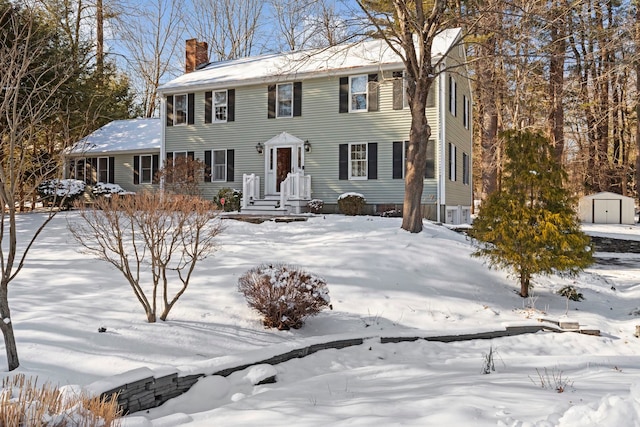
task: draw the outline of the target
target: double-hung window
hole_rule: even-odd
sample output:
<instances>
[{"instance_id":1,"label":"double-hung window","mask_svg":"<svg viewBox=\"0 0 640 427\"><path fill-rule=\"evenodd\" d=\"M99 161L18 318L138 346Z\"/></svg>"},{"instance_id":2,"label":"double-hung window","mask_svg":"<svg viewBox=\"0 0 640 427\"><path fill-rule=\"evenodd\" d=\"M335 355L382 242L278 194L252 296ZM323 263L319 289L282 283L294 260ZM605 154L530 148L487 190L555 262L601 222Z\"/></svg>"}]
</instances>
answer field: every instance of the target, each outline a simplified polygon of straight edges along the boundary
<instances>
[{"instance_id":1,"label":"double-hung window","mask_svg":"<svg viewBox=\"0 0 640 427\"><path fill-rule=\"evenodd\" d=\"M109 183L109 157L99 157L97 160L97 166L96 177L98 182Z\"/></svg>"},{"instance_id":2,"label":"double-hung window","mask_svg":"<svg viewBox=\"0 0 640 427\"><path fill-rule=\"evenodd\" d=\"M457 84L455 80L452 76L449 76L449 111L453 116L457 116Z\"/></svg>"},{"instance_id":3,"label":"double-hung window","mask_svg":"<svg viewBox=\"0 0 640 427\"><path fill-rule=\"evenodd\" d=\"M187 124L187 113L188 109L187 102L187 97L186 93L181 95L174 95L174 105L173 103L174 110L173 114L174 119L173 124L176 125L182 125Z\"/></svg>"},{"instance_id":4,"label":"double-hung window","mask_svg":"<svg viewBox=\"0 0 640 427\"><path fill-rule=\"evenodd\" d=\"M456 151L456 147L454 144L450 143L448 144L449 150L449 179L452 181L456 181L456 158L457 156Z\"/></svg>"},{"instance_id":5,"label":"double-hung window","mask_svg":"<svg viewBox=\"0 0 640 427\"><path fill-rule=\"evenodd\" d=\"M462 176L463 184L465 185L469 185L469 179L470 165L469 156L468 154L463 152L463 165L462 163L463 169Z\"/></svg>"},{"instance_id":6,"label":"double-hung window","mask_svg":"<svg viewBox=\"0 0 640 427\"><path fill-rule=\"evenodd\" d=\"M354 112L367 111L368 91L368 75L360 75L358 76L351 76L349 79L349 111Z\"/></svg>"},{"instance_id":7,"label":"double-hung window","mask_svg":"<svg viewBox=\"0 0 640 427\"><path fill-rule=\"evenodd\" d=\"M226 176L227 165L226 158L226 150L212 150L212 163L211 172L213 181L226 181L227 177Z\"/></svg>"},{"instance_id":8,"label":"double-hung window","mask_svg":"<svg viewBox=\"0 0 640 427\"><path fill-rule=\"evenodd\" d=\"M465 129L469 129L470 125L470 107L469 98L465 95L463 95L463 125Z\"/></svg>"},{"instance_id":9,"label":"double-hung window","mask_svg":"<svg viewBox=\"0 0 640 427\"><path fill-rule=\"evenodd\" d=\"M152 155L140 155L140 166L139 175L140 179L139 184L151 184L153 177L153 162Z\"/></svg>"},{"instance_id":10,"label":"double-hung window","mask_svg":"<svg viewBox=\"0 0 640 427\"><path fill-rule=\"evenodd\" d=\"M277 107L276 109L278 118L289 117L293 116L293 83L286 83L284 84L278 84L276 91L276 103Z\"/></svg>"},{"instance_id":11,"label":"double-hung window","mask_svg":"<svg viewBox=\"0 0 640 427\"><path fill-rule=\"evenodd\" d=\"M227 90L213 92L214 110L214 122L227 122L228 114L227 116L228 108L228 101Z\"/></svg>"},{"instance_id":12,"label":"double-hung window","mask_svg":"<svg viewBox=\"0 0 640 427\"><path fill-rule=\"evenodd\" d=\"M349 179L357 180L360 179L367 179L368 164L367 147L367 143L355 143L349 145Z\"/></svg>"}]
</instances>

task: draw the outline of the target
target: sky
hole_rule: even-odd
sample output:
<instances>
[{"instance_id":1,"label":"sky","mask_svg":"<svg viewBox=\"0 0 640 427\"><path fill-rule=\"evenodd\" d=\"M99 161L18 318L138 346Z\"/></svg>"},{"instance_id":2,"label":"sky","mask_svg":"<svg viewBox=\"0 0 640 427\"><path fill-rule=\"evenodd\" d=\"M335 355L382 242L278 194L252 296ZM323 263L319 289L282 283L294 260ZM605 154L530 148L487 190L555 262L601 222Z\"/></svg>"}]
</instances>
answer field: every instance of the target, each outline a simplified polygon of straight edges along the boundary
<instances>
[{"instance_id":1,"label":"sky","mask_svg":"<svg viewBox=\"0 0 640 427\"><path fill-rule=\"evenodd\" d=\"M489 269L481 259L470 257L474 247L463 235L426 221L424 233L412 234L400 230L400 218L316 216L305 222L251 224L226 219L218 251L198 266L192 283L164 322L146 323L144 312L120 272L81 253L66 228L80 219L76 212L61 213L45 231L9 294L21 365L17 372L7 373L4 348L0 345L0 377L22 373L63 387L74 385L97 392L144 373L210 373L225 365L251 363L313 343L348 337L368 337L364 345L338 350L328 350L273 366L255 366L227 377L209 376L198 382L190 392L148 412L130 414L122 423L128 427L239 425L356 426L387 425L434 426L453 425L538 427L561 426L640 426L640 340L633 335L640 314L639 255L595 253L599 261L576 278L536 277L531 298L519 298L517 280L502 271ZM263 328L259 315L248 307L236 287L239 276L259 263L276 261L295 264L326 279L333 308L309 319L300 330L282 331ZM379 336L430 336L498 330L517 325L540 325L542 319L575 321L585 328L600 330L600 336L546 332L502 338L451 343L426 342L380 344ZM584 227L590 234L640 236L640 226L589 226ZM34 214L19 216L20 236L31 234L42 217ZM565 285L573 285L585 296L582 302L568 301L556 293ZM483 375L488 352L492 351L495 370ZM276 373L276 384L253 385L262 377Z\"/></svg>"}]
</instances>

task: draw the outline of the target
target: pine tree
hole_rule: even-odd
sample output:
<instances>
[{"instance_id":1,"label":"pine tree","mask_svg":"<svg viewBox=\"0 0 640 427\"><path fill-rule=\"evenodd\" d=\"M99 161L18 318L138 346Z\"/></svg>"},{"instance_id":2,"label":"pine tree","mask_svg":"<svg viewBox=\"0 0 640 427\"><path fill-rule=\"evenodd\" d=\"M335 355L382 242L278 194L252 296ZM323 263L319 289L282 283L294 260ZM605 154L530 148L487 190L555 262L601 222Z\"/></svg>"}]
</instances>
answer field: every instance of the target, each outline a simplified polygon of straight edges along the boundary
<instances>
[{"instance_id":1,"label":"pine tree","mask_svg":"<svg viewBox=\"0 0 640 427\"><path fill-rule=\"evenodd\" d=\"M589 237L580 230L580 224L574 209L575 200L563 186L566 174L554 156L551 144L541 133L529 131L510 132L504 133L506 162L502 179L502 188L491 195L483 204L473 226L472 235L480 244L474 255L488 258L489 265L510 269L520 280L520 296L528 297L531 277L535 274L561 273L575 275L592 263L592 248Z\"/></svg>"}]
</instances>

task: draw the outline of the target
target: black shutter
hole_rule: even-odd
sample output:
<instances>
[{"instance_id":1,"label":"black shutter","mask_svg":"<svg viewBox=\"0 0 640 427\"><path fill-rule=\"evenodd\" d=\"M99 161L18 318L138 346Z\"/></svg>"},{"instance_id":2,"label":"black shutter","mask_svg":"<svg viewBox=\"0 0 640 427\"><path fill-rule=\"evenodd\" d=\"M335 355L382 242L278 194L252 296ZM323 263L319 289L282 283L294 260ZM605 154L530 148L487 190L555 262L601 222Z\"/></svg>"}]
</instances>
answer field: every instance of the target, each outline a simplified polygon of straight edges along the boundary
<instances>
[{"instance_id":1,"label":"black shutter","mask_svg":"<svg viewBox=\"0 0 640 427\"><path fill-rule=\"evenodd\" d=\"M348 148L348 144L339 144L339 180L348 180L348 169L349 161L348 157L349 155Z\"/></svg>"},{"instance_id":2,"label":"black shutter","mask_svg":"<svg viewBox=\"0 0 640 427\"><path fill-rule=\"evenodd\" d=\"M368 166L367 179L377 179L377 143L368 143L368 151L367 155L368 161Z\"/></svg>"},{"instance_id":3,"label":"black shutter","mask_svg":"<svg viewBox=\"0 0 640 427\"><path fill-rule=\"evenodd\" d=\"M139 184L140 179L139 174L140 160L140 156L135 155L134 157L133 155L133 183L137 185L138 184Z\"/></svg>"},{"instance_id":4,"label":"black shutter","mask_svg":"<svg viewBox=\"0 0 640 427\"><path fill-rule=\"evenodd\" d=\"M341 77L339 81L339 113L348 113L349 109L349 77Z\"/></svg>"},{"instance_id":5,"label":"black shutter","mask_svg":"<svg viewBox=\"0 0 640 427\"><path fill-rule=\"evenodd\" d=\"M392 168L393 166L392 175L392 179L402 179L403 177L404 149L403 151L404 142L400 141L401 142L393 142L392 151Z\"/></svg>"},{"instance_id":6,"label":"black shutter","mask_svg":"<svg viewBox=\"0 0 640 427\"><path fill-rule=\"evenodd\" d=\"M188 103L187 107L188 111L187 123L192 126L195 122L195 98L194 93L189 93L187 97L188 99Z\"/></svg>"},{"instance_id":7,"label":"black shutter","mask_svg":"<svg viewBox=\"0 0 640 427\"><path fill-rule=\"evenodd\" d=\"M204 171L204 182L212 182L211 170L212 164L212 151L207 149L204 153L204 162L205 166Z\"/></svg>"},{"instance_id":8,"label":"black shutter","mask_svg":"<svg viewBox=\"0 0 640 427\"><path fill-rule=\"evenodd\" d=\"M205 114L204 123L212 123L212 115L213 99L213 95L211 91L207 91L206 93L205 91Z\"/></svg>"},{"instance_id":9,"label":"black shutter","mask_svg":"<svg viewBox=\"0 0 640 427\"><path fill-rule=\"evenodd\" d=\"M174 119L173 112L173 101L174 97L172 96L167 96L166 101L166 126L168 127L173 126Z\"/></svg>"},{"instance_id":10,"label":"black shutter","mask_svg":"<svg viewBox=\"0 0 640 427\"><path fill-rule=\"evenodd\" d=\"M302 96L302 82L293 82L293 117L301 116L301 110L302 104L301 106Z\"/></svg>"},{"instance_id":11,"label":"black shutter","mask_svg":"<svg viewBox=\"0 0 640 427\"><path fill-rule=\"evenodd\" d=\"M108 164L108 182L113 184L114 182L115 184L115 157L109 157Z\"/></svg>"},{"instance_id":12,"label":"black shutter","mask_svg":"<svg viewBox=\"0 0 640 427\"><path fill-rule=\"evenodd\" d=\"M152 176L152 180L153 184L158 184L159 159L159 155L156 154L152 156L152 172L151 170Z\"/></svg>"},{"instance_id":13,"label":"black shutter","mask_svg":"<svg viewBox=\"0 0 640 427\"><path fill-rule=\"evenodd\" d=\"M368 111L378 111L379 107L378 108L379 101L378 78L378 74L368 74Z\"/></svg>"},{"instance_id":14,"label":"black shutter","mask_svg":"<svg viewBox=\"0 0 640 427\"><path fill-rule=\"evenodd\" d=\"M229 89L227 92L227 121L232 123L235 119L235 89Z\"/></svg>"},{"instance_id":15,"label":"black shutter","mask_svg":"<svg viewBox=\"0 0 640 427\"><path fill-rule=\"evenodd\" d=\"M231 150L227 150L226 154L227 160L226 158L227 164L227 182L231 182L235 181L234 176L234 171L235 167L234 160L234 149L229 149Z\"/></svg>"},{"instance_id":16,"label":"black shutter","mask_svg":"<svg viewBox=\"0 0 640 427\"><path fill-rule=\"evenodd\" d=\"M268 88L268 119L274 119L276 116L276 86L274 85L269 85Z\"/></svg>"},{"instance_id":17,"label":"black shutter","mask_svg":"<svg viewBox=\"0 0 640 427\"><path fill-rule=\"evenodd\" d=\"M404 97L403 88L404 90L403 72L402 71L398 72L393 72L393 110L402 110L404 107Z\"/></svg>"}]
</instances>

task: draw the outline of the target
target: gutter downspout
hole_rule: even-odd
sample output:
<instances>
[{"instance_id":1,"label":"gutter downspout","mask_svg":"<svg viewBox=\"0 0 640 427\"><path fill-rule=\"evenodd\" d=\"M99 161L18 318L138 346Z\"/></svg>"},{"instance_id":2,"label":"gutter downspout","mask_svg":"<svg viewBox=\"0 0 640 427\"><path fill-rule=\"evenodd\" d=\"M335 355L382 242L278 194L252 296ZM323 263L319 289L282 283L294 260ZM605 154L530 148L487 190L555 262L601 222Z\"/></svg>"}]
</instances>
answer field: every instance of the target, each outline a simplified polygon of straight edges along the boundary
<instances>
[{"instance_id":1,"label":"gutter downspout","mask_svg":"<svg viewBox=\"0 0 640 427\"><path fill-rule=\"evenodd\" d=\"M164 162L166 158L166 98L163 94L160 99L160 109L161 131L161 143L159 165L160 169L164 167ZM165 184L164 180L164 176L162 174L160 181L160 191L164 190Z\"/></svg>"},{"instance_id":2,"label":"gutter downspout","mask_svg":"<svg viewBox=\"0 0 640 427\"><path fill-rule=\"evenodd\" d=\"M445 156L446 122L445 83L445 74L442 70L444 69L444 63L442 63L440 73L438 74L439 96L439 111L440 115L439 120L439 134L440 149L439 174L440 176L437 188L437 222L441 222L441 205L445 200L445 164Z\"/></svg>"}]
</instances>

